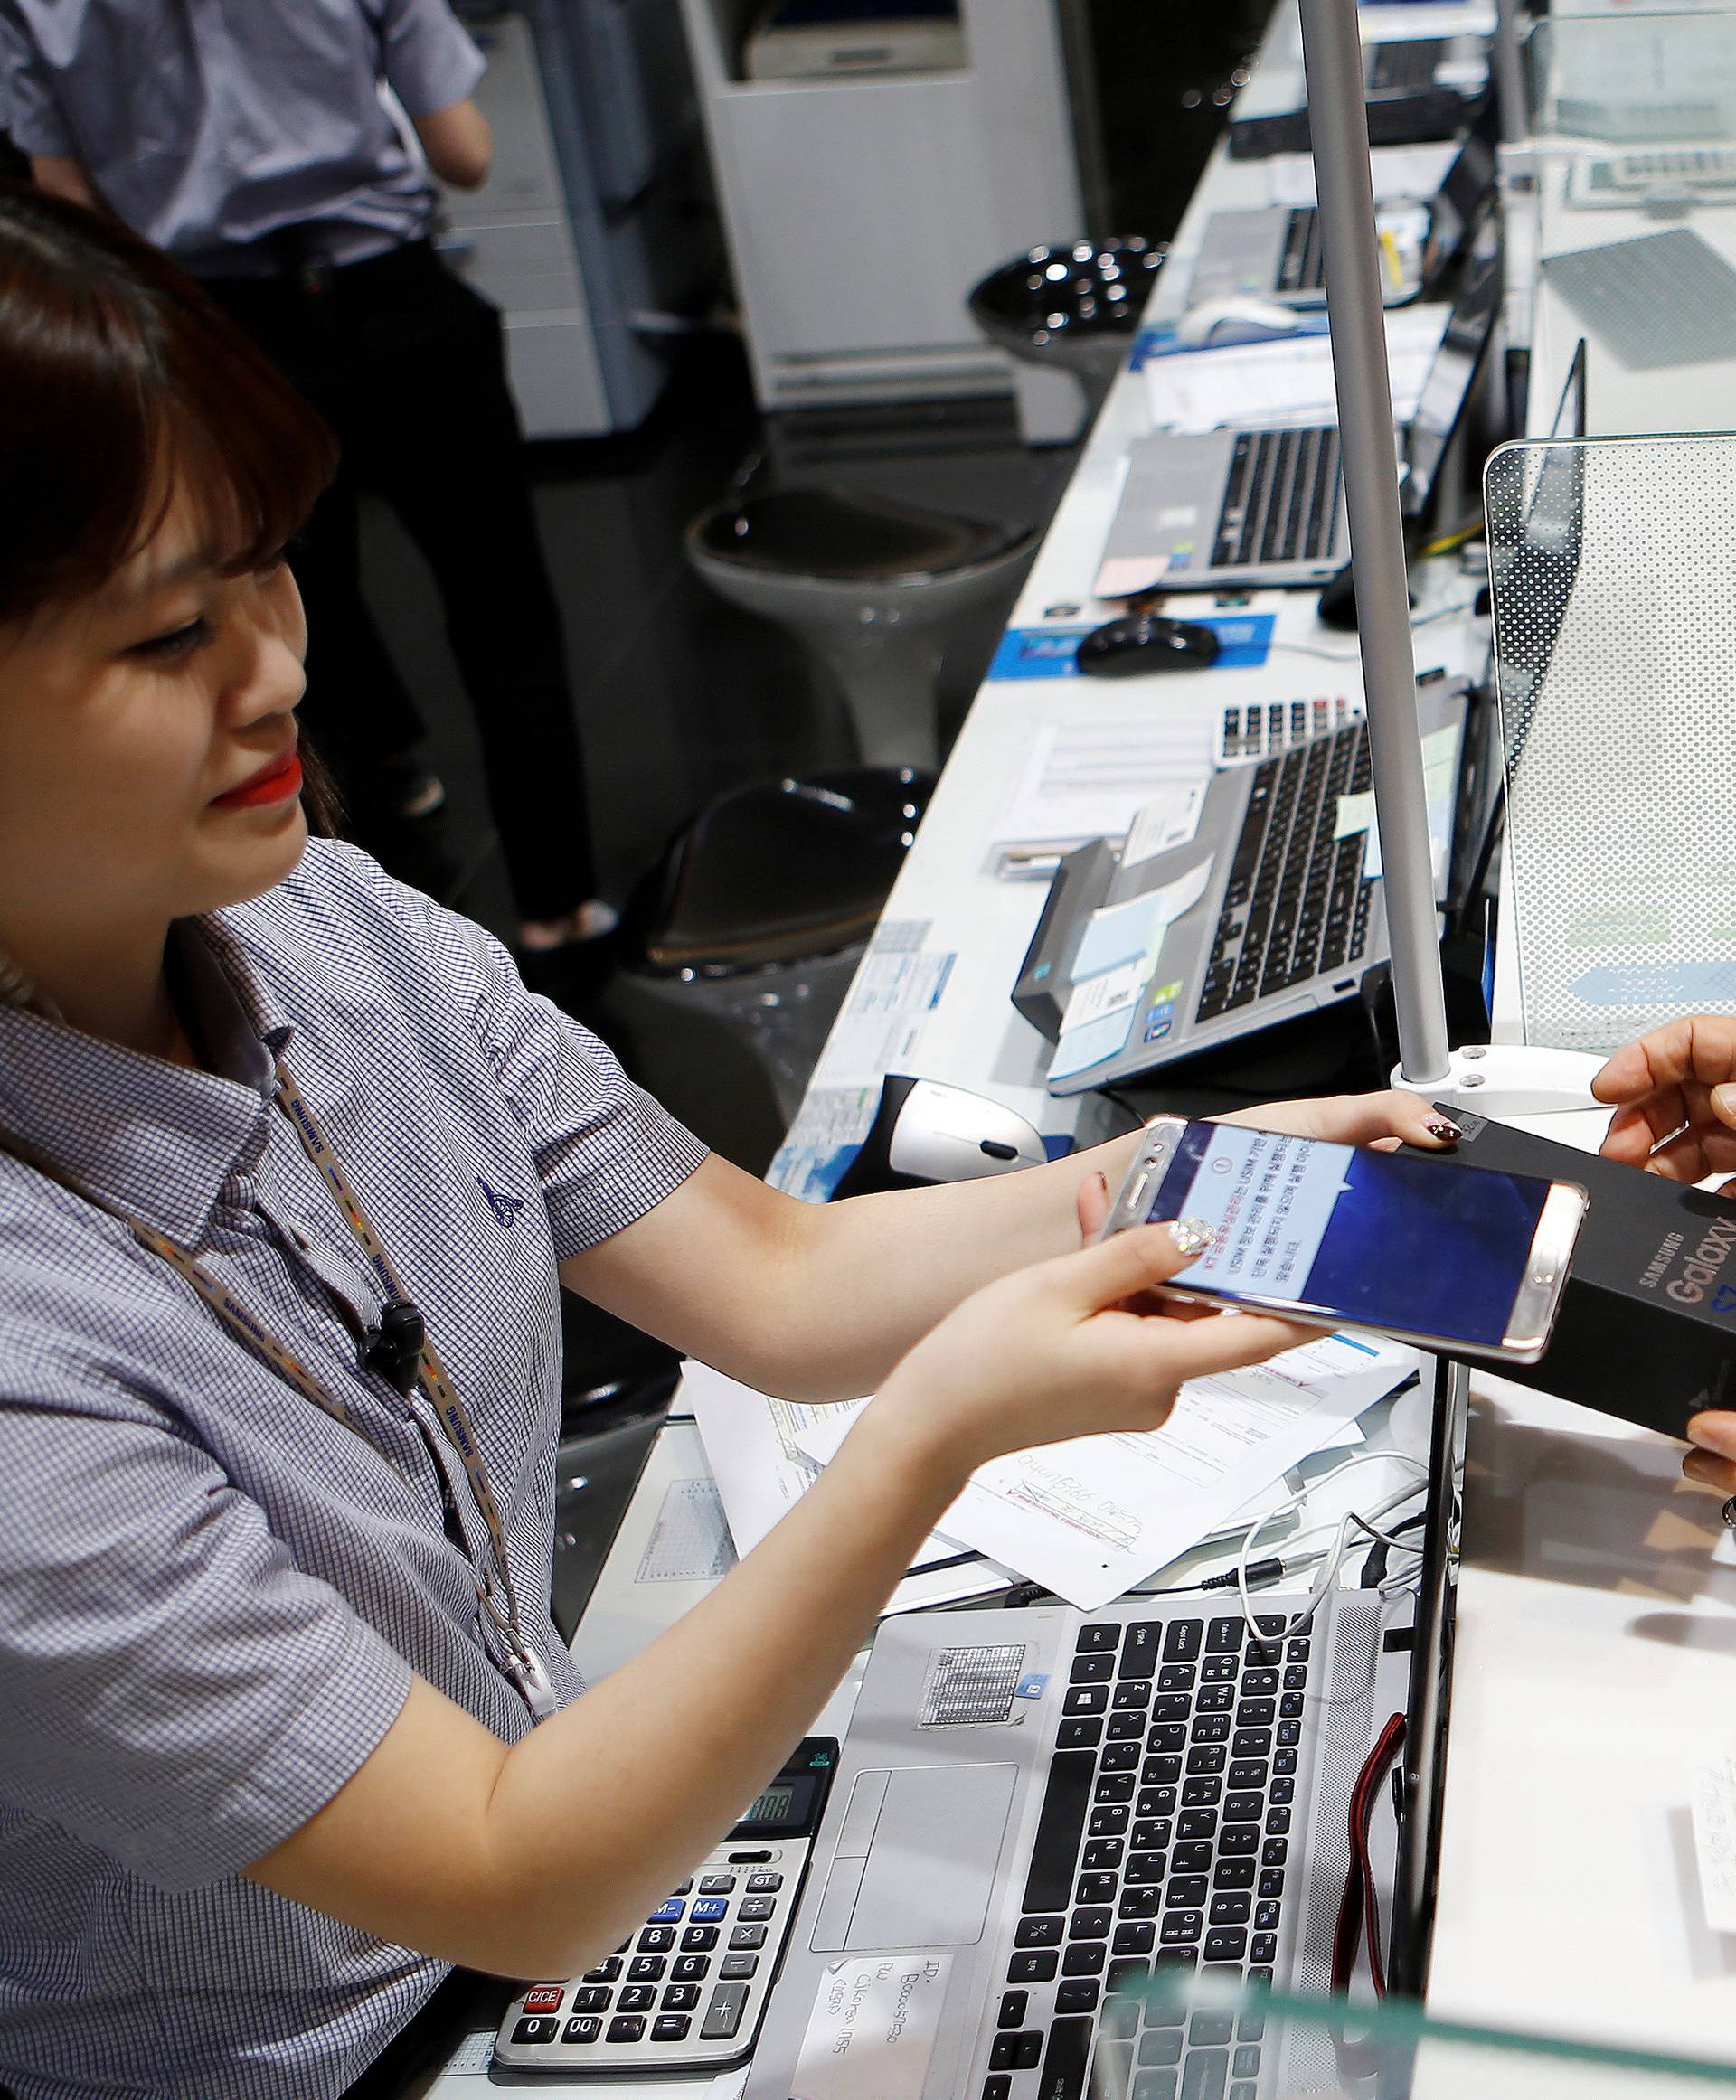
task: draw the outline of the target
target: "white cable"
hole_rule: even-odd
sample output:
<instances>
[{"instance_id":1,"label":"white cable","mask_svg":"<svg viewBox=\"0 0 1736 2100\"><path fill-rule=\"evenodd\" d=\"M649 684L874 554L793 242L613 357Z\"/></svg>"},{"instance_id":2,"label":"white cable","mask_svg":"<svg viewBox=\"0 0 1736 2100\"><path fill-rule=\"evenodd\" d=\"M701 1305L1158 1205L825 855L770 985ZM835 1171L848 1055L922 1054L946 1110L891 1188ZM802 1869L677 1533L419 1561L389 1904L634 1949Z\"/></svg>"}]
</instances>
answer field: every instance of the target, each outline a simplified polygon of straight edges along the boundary
<instances>
[{"instance_id":1,"label":"white cable","mask_svg":"<svg viewBox=\"0 0 1736 2100\"><path fill-rule=\"evenodd\" d=\"M1288 640L1274 639L1268 644L1269 651L1299 654L1329 661L1346 662L1358 660L1361 648L1340 649ZM1410 624L1413 631L1440 619L1464 614L1471 610L1475 603L1474 597L1415 616Z\"/></svg>"},{"instance_id":2,"label":"white cable","mask_svg":"<svg viewBox=\"0 0 1736 2100\"><path fill-rule=\"evenodd\" d=\"M1383 1451L1361 1454L1335 1467L1325 1481L1307 1484L1250 1526L1238 1550L1235 1566L1236 1589L1250 1639L1264 1641L1255 1624L1248 1585L1248 1569L1254 1540L1273 1519L1298 1508L1307 1496L1360 1464L1392 1462L1409 1466L1427 1483L1430 1468L1409 1454ZM1324 1557L1326 1568L1310 1585L1308 1604L1274 1639L1287 1640L1308 1630L1323 1599L1334 1586L1347 1549L1354 1511L1347 1511L1333 1526L1316 1526L1315 1530L1335 1529L1337 1538ZM1419 1492L1414 1482L1382 1499L1369 1513L1371 1521L1385 1515Z\"/></svg>"}]
</instances>

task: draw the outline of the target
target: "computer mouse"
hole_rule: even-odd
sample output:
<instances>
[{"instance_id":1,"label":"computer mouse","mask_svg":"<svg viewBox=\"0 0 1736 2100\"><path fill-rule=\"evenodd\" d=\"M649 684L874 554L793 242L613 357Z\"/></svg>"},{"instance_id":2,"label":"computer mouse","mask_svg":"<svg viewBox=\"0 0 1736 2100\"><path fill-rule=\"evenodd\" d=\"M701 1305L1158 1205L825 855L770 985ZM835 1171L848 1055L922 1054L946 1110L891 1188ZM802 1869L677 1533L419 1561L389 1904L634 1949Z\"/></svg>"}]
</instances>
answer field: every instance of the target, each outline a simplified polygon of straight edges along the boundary
<instances>
[{"instance_id":1,"label":"computer mouse","mask_svg":"<svg viewBox=\"0 0 1736 2100\"><path fill-rule=\"evenodd\" d=\"M890 1074L884 1078L874 1120L856 1156L834 1191L834 1200L869 1192L999 1174L1045 1163L1048 1157L1042 1137L1025 1118L997 1102L953 1085Z\"/></svg>"},{"instance_id":2,"label":"computer mouse","mask_svg":"<svg viewBox=\"0 0 1736 2100\"><path fill-rule=\"evenodd\" d=\"M1221 652L1219 637L1210 626L1152 613L1138 613L1112 619L1085 636L1077 647L1076 661L1080 673L1098 676L1130 676L1166 671L1201 670L1214 664Z\"/></svg>"},{"instance_id":3,"label":"computer mouse","mask_svg":"<svg viewBox=\"0 0 1736 2100\"><path fill-rule=\"evenodd\" d=\"M1342 631L1354 631L1358 626L1353 563L1346 563L1323 587L1316 604L1316 616L1322 624Z\"/></svg>"},{"instance_id":4,"label":"computer mouse","mask_svg":"<svg viewBox=\"0 0 1736 2100\"><path fill-rule=\"evenodd\" d=\"M1322 624L1341 631L1355 631L1358 626L1356 598L1353 563L1346 563L1322 589L1316 606L1316 616ZM1414 592L1409 594L1409 601L1413 607L1416 601Z\"/></svg>"},{"instance_id":5,"label":"computer mouse","mask_svg":"<svg viewBox=\"0 0 1736 2100\"><path fill-rule=\"evenodd\" d=\"M1184 313L1174 326L1176 344L1183 348L1222 347L1233 344L1257 343L1303 333L1320 333L1322 325L1319 316L1250 296L1233 296L1205 301Z\"/></svg>"}]
</instances>

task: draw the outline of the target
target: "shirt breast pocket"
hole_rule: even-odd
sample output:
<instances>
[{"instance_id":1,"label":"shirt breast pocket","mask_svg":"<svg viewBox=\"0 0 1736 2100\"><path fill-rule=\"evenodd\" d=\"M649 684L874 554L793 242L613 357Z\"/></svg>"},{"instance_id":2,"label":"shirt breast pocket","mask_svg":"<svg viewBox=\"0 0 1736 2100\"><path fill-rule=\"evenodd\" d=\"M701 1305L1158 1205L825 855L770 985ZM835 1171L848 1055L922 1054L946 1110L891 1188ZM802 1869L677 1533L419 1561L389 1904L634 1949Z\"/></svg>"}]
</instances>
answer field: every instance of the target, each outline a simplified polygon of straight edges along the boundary
<instances>
[{"instance_id":1,"label":"shirt breast pocket","mask_svg":"<svg viewBox=\"0 0 1736 2100\"><path fill-rule=\"evenodd\" d=\"M439 1276L438 1295L450 1312L429 1315L430 1335L485 1436L489 1418L506 1409L524 1427L552 1434L558 1420L561 1352L558 1285L551 1228L540 1182L527 1154L507 1143L497 1148L478 1144L476 1133L447 1132L453 1201L440 1247L430 1250Z\"/></svg>"}]
</instances>

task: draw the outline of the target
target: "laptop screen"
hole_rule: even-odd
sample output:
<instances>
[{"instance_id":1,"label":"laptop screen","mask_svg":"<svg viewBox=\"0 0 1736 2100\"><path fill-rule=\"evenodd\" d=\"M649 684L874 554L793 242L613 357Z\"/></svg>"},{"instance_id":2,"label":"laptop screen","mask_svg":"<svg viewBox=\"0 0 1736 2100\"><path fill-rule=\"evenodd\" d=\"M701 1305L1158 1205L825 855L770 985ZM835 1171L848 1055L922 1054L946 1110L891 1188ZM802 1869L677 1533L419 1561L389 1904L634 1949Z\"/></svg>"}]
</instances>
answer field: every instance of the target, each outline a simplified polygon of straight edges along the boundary
<instances>
[{"instance_id":1,"label":"laptop screen","mask_svg":"<svg viewBox=\"0 0 1736 2100\"><path fill-rule=\"evenodd\" d=\"M1502 292L1501 247L1494 219L1486 221L1465 262L1447 325L1409 430L1407 456L1410 472L1403 497L1408 513L1420 509L1429 497L1440 460L1458 422L1498 311Z\"/></svg>"},{"instance_id":2,"label":"laptop screen","mask_svg":"<svg viewBox=\"0 0 1736 2100\"><path fill-rule=\"evenodd\" d=\"M1498 118L1494 96L1486 95L1434 202L1429 233L1427 277L1431 281L1452 262L1494 184L1498 140Z\"/></svg>"},{"instance_id":3,"label":"laptop screen","mask_svg":"<svg viewBox=\"0 0 1736 2100\"><path fill-rule=\"evenodd\" d=\"M1389 1953L1389 1983L1392 1991L1420 2000L1425 1993L1432 1935L1451 1683L1458 1549L1458 1486L1464 1457L1469 1381L1467 1367L1443 1356L1435 1360L1435 1387L1424 1551L1415 1618L1404 1757L1405 1801ZM1382 2100L1393 2100L1409 2090L1400 2066L1384 2066L1379 2089Z\"/></svg>"}]
</instances>

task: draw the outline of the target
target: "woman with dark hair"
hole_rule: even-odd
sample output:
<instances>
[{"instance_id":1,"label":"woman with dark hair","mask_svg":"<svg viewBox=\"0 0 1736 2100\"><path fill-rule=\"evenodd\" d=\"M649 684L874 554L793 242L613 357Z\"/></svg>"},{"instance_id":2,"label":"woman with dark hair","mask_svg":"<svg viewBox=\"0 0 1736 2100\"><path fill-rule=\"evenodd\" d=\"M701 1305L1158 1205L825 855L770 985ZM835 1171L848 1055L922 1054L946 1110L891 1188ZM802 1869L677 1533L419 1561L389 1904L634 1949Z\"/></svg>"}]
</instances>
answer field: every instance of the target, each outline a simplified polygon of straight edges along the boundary
<instances>
[{"instance_id":1,"label":"woman with dark hair","mask_svg":"<svg viewBox=\"0 0 1736 2100\"><path fill-rule=\"evenodd\" d=\"M195 277L340 434L345 453L299 541L298 580L319 628L307 709L343 778L353 810L384 852L430 868L425 824L444 797L421 753L425 725L362 594L359 502L365 487L390 504L429 564L480 746L484 778L519 919L517 943L545 987L580 999L603 967L614 911L597 896L587 789L558 607L534 517L499 312L444 267L430 241L439 178L467 190L486 180L493 151L489 127L473 99L485 60L446 0L251 0L248 6L144 6L133 0L0 0L0 108L38 184L53 193L114 214ZM412 151L395 109L414 125Z\"/></svg>"},{"instance_id":2,"label":"woman with dark hair","mask_svg":"<svg viewBox=\"0 0 1736 2100\"><path fill-rule=\"evenodd\" d=\"M284 549L334 465L326 431L199 291L119 228L26 189L0 190L0 2080L20 2100L127 2095L313 2100L354 2088L458 1963L511 1975L565 1975L604 1956L715 1841L814 1718L916 1547L979 1462L1025 1444L1161 1423L1183 1379L1269 1356L1303 1334L1271 1320L1141 1315L1124 1303L1180 1268L1199 1238L1156 1227L1082 1249L1132 1141L1010 1178L807 1209L703 1153L572 1019L524 991L505 949L340 843L307 837L295 721L306 635ZM559 1362L556 1278L761 1389L812 1400L878 1394L803 1503L678 1626L584 1697L547 1611ZM1429 1138L1426 1104L1381 1096L1266 1112L1280 1126L1352 1139Z\"/></svg>"}]
</instances>

